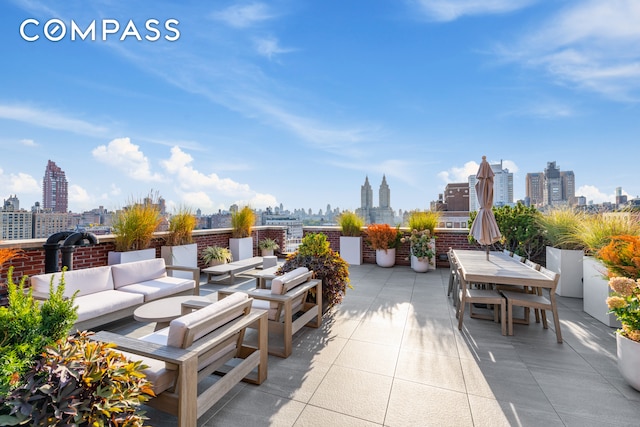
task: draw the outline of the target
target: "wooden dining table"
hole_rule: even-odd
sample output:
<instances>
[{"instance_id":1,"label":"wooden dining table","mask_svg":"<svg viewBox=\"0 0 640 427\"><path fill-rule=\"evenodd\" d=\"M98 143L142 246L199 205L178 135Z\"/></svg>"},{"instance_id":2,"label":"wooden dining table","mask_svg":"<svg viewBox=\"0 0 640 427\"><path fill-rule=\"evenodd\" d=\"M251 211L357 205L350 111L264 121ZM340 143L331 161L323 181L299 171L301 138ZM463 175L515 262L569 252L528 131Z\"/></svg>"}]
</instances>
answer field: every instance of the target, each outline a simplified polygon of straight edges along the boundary
<instances>
[{"instance_id":1,"label":"wooden dining table","mask_svg":"<svg viewBox=\"0 0 640 427\"><path fill-rule=\"evenodd\" d=\"M462 271L465 281L469 283L489 283L501 285L526 286L534 288L551 288L554 284L553 280L536 270L502 252L489 252L488 260L486 251L466 250L454 249L453 252Z\"/></svg>"}]
</instances>

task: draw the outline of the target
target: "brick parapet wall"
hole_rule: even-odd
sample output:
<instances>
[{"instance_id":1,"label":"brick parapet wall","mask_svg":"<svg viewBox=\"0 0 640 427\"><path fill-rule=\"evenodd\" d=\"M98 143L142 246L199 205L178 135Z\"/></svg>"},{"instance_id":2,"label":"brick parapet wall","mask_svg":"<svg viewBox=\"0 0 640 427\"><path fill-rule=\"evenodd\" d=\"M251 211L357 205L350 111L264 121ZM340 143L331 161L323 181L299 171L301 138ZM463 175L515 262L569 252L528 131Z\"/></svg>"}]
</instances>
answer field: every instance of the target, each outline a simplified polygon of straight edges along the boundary
<instances>
[{"instance_id":1,"label":"brick parapet wall","mask_svg":"<svg viewBox=\"0 0 640 427\"><path fill-rule=\"evenodd\" d=\"M7 271L10 265L14 265L14 278L45 273L45 258L43 245L47 239L32 239L20 241L5 241L0 243L0 247L18 247L24 251L24 255L0 266L0 290L6 286ZM108 252L114 250L114 239L112 235L98 236L99 244L91 246L76 247L73 257L73 269L81 269L107 265ZM449 247L463 249L482 249L478 244L470 244L467 239L468 230L460 229L436 229L436 258L438 267L448 267L446 256ZM215 245L228 247L231 234L231 229L194 230L193 238L198 248L198 255L205 247ZM259 256L258 241L268 237L278 241L282 246L286 237L286 227L263 226L254 228L252 232L254 252L254 256ZM321 232L327 235L331 248L339 252L340 248L340 227L304 227L304 235L313 232ZM396 254L396 265L410 265L409 258L409 246L406 242L399 247ZM366 229L363 233L363 262L368 263L375 263L375 252L367 243ZM156 257L160 257L160 249L164 242L165 233L158 233L151 246L156 249ZM409 235L409 229L401 229L404 235ZM199 259L199 267L204 269L205 266Z\"/></svg>"}]
</instances>

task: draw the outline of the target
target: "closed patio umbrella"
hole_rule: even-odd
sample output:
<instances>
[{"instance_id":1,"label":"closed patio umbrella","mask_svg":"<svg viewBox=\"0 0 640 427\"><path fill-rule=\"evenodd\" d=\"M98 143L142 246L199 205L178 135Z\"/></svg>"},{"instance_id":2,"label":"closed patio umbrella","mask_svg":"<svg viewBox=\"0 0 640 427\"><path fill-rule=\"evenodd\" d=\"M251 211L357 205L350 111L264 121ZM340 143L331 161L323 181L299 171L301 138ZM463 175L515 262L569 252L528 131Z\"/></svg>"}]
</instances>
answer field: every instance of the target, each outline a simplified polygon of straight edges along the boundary
<instances>
[{"instance_id":1,"label":"closed patio umbrella","mask_svg":"<svg viewBox=\"0 0 640 427\"><path fill-rule=\"evenodd\" d=\"M502 237L492 210L493 200L493 182L494 174L489 164L486 160L486 156L483 156L478 172L476 176L477 180L475 185L476 193L480 208L475 219L471 226L470 233L480 244L486 246L487 260L489 259L489 245L497 241Z\"/></svg>"}]
</instances>

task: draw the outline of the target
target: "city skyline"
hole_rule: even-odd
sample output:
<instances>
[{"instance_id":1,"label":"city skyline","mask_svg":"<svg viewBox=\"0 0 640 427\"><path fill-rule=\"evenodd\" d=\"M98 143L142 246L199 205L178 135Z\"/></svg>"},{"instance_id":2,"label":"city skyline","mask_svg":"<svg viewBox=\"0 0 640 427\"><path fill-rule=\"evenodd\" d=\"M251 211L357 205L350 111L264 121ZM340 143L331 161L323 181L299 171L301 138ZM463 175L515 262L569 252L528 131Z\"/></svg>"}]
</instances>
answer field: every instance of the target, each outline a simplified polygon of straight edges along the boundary
<instances>
[{"instance_id":1,"label":"city skyline","mask_svg":"<svg viewBox=\"0 0 640 427\"><path fill-rule=\"evenodd\" d=\"M185 205L208 214L246 203L257 209L282 205L289 209L325 209L326 205L355 211L360 205L360 187L366 176L376 185L387 176L393 210L427 209L449 183L464 182L476 172L483 154L491 164L500 163L513 174L514 200L525 199L525 175L542 171L549 160L575 173L575 193L597 203L614 201L617 186L631 199L640 195L635 160L640 157L638 111L640 84L635 65L640 59L640 3L629 1L567 1L560 4L533 0L478 2L428 1L376 2L363 8L355 4L226 1L213 3L156 1L152 4L13 0L0 5L0 37L3 66L0 70L0 198L17 195L23 208L42 200L43 169L50 159L65 172L69 187L68 208L76 213L102 206L112 211L156 189L166 200L169 211ZM159 40L152 41L146 25L151 18L158 21ZM128 22L134 22L142 37L139 42ZM87 32L84 41L78 31L72 39L74 25ZM106 32L116 21L121 28L110 35ZM95 42L88 30L95 20Z\"/></svg>"}]
</instances>

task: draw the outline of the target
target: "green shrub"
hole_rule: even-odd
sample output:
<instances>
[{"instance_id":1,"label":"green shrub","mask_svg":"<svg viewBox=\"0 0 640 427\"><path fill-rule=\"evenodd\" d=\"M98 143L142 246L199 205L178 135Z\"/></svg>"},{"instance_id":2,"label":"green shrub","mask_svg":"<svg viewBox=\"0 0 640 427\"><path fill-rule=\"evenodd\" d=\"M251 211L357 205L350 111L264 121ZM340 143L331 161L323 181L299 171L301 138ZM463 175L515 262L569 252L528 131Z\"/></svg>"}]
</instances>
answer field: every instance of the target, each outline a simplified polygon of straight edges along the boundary
<instances>
[{"instance_id":1,"label":"green shrub","mask_svg":"<svg viewBox=\"0 0 640 427\"><path fill-rule=\"evenodd\" d=\"M200 257L205 264L209 264L214 261L225 262L232 262L232 253L228 248L224 248L219 246L207 246L201 253Z\"/></svg>"},{"instance_id":2,"label":"green shrub","mask_svg":"<svg viewBox=\"0 0 640 427\"><path fill-rule=\"evenodd\" d=\"M189 208L183 207L178 210L178 212L170 217L169 223L168 236L166 240L167 245L173 246L184 245L193 243L192 233L197 224L197 219Z\"/></svg>"},{"instance_id":3,"label":"green shrub","mask_svg":"<svg viewBox=\"0 0 640 427\"><path fill-rule=\"evenodd\" d=\"M0 425L16 425L45 426L62 425L73 426L77 425L96 426L142 426L146 417L138 407L154 395L149 382L141 371L145 366L139 361L135 362L129 361L118 351L113 350L113 345L94 341L89 338L90 333L84 332L75 337L69 336L46 348L44 354L27 374L22 385L12 390L5 400L5 404L10 410L9 414L0 416Z\"/></svg>"},{"instance_id":4,"label":"green shrub","mask_svg":"<svg viewBox=\"0 0 640 427\"><path fill-rule=\"evenodd\" d=\"M34 300L32 289L26 289L25 284L27 277L23 276L18 285L13 280L13 267L9 267L7 280L8 306L0 308L0 396L20 383L22 375L30 368L46 346L68 335L77 318L77 313L74 305L75 295L67 300L63 295L65 287L63 270L58 286L54 288L52 276L49 293L50 297L41 304Z\"/></svg>"},{"instance_id":5,"label":"green shrub","mask_svg":"<svg viewBox=\"0 0 640 427\"><path fill-rule=\"evenodd\" d=\"M439 223L441 215L439 211L423 211L415 210L410 212L408 220L408 226L410 230L415 230L420 231L429 230L431 236L435 236L434 232Z\"/></svg>"},{"instance_id":6,"label":"green shrub","mask_svg":"<svg viewBox=\"0 0 640 427\"><path fill-rule=\"evenodd\" d=\"M151 195L141 201L132 201L129 206L118 212L115 216L112 226L115 237L115 250L121 252L145 249L149 247L155 232L162 220L157 201L159 197Z\"/></svg>"},{"instance_id":7,"label":"green shrub","mask_svg":"<svg viewBox=\"0 0 640 427\"><path fill-rule=\"evenodd\" d=\"M278 250L281 248L280 247L276 240L269 238L264 238L258 242L258 248L262 250Z\"/></svg>"},{"instance_id":8,"label":"green shrub","mask_svg":"<svg viewBox=\"0 0 640 427\"><path fill-rule=\"evenodd\" d=\"M582 249L583 245L576 238L579 229L584 220L584 214L569 208L554 208L536 217L539 224L546 243L550 246L560 249Z\"/></svg>"},{"instance_id":9,"label":"green shrub","mask_svg":"<svg viewBox=\"0 0 640 427\"><path fill-rule=\"evenodd\" d=\"M359 216L355 213L351 211L343 211L338 218L338 222L341 228L341 232L343 236L358 237L361 235L364 224L364 220Z\"/></svg>"},{"instance_id":10,"label":"green shrub","mask_svg":"<svg viewBox=\"0 0 640 427\"><path fill-rule=\"evenodd\" d=\"M613 236L625 235L636 236L640 235L640 222L631 215L625 212L619 213L611 213L587 215L577 231L576 239L580 241L586 252L590 254L596 254L599 250L608 245Z\"/></svg>"},{"instance_id":11,"label":"green shrub","mask_svg":"<svg viewBox=\"0 0 640 427\"><path fill-rule=\"evenodd\" d=\"M252 229L255 223L255 214L253 210L247 206L244 206L240 211L232 213L231 219L232 231L232 238L243 238L250 237Z\"/></svg>"},{"instance_id":12,"label":"green shrub","mask_svg":"<svg viewBox=\"0 0 640 427\"><path fill-rule=\"evenodd\" d=\"M302 242L297 251L289 255L279 271L285 273L293 270L299 267L305 267L314 272L316 278L322 280L322 294L323 301L327 302L328 307L341 303L346 293L347 287L351 288L349 276L348 264L341 258L339 254L331 249L326 235L322 233L310 233L303 237Z\"/></svg>"}]
</instances>

